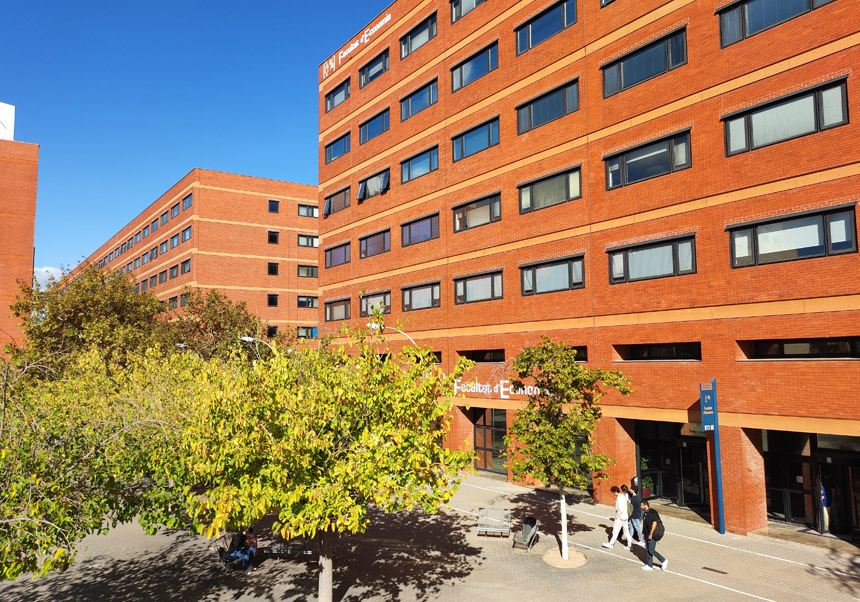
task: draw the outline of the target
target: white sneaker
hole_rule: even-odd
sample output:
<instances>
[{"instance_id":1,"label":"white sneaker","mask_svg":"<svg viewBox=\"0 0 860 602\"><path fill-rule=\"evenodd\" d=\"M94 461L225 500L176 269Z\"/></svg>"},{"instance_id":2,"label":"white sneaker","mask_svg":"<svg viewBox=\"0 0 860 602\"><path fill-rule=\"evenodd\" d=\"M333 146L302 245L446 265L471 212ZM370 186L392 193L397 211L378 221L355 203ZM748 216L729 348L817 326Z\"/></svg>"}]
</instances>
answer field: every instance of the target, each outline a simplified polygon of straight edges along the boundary
<instances>
[{"instance_id":1,"label":"white sneaker","mask_svg":"<svg viewBox=\"0 0 860 602\"><path fill-rule=\"evenodd\" d=\"M607 542L605 542L601 544L605 548L612 549L613 547L613 545Z\"/></svg>"},{"instance_id":2,"label":"white sneaker","mask_svg":"<svg viewBox=\"0 0 860 602\"><path fill-rule=\"evenodd\" d=\"M642 568L642 570L648 571L652 571L654 570L653 567L646 565L645 564Z\"/></svg>"},{"instance_id":3,"label":"white sneaker","mask_svg":"<svg viewBox=\"0 0 860 602\"><path fill-rule=\"evenodd\" d=\"M667 571L668 564L668 560L664 560L662 564L661 568L663 571Z\"/></svg>"},{"instance_id":4,"label":"white sneaker","mask_svg":"<svg viewBox=\"0 0 860 602\"><path fill-rule=\"evenodd\" d=\"M626 548L627 551L631 551L632 549L631 545L627 545Z\"/></svg>"},{"instance_id":5,"label":"white sneaker","mask_svg":"<svg viewBox=\"0 0 860 602\"><path fill-rule=\"evenodd\" d=\"M642 547L646 547L646 544L644 540L639 540L636 544Z\"/></svg>"}]
</instances>

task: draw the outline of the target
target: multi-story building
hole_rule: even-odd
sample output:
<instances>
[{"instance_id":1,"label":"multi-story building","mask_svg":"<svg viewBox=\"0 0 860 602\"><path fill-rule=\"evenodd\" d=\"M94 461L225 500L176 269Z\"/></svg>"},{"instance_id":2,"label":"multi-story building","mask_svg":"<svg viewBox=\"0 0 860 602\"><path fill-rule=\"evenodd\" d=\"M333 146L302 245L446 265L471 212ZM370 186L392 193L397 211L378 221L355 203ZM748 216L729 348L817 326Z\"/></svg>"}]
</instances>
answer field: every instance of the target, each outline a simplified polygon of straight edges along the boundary
<instances>
[{"instance_id":1,"label":"multi-story building","mask_svg":"<svg viewBox=\"0 0 860 602\"><path fill-rule=\"evenodd\" d=\"M11 317L9 307L19 290L18 280L31 284L33 276L34 241L39 145L14 141L15 108L11 105L0 103L0 353L9 342L20 342L21 332L17 319Z\"/></svg>"},{"instance_id":2,"label":"multi-story building","mask_svg":"<svg viewBox=\"0 0 860 602\"><path fill-rule=\"evenodd\" d=\"M315 338L318 321L317 302L318 295L317 260L318 226L317 187L199 169L194 169L113 236L85 261L134 275L136 291L153 293L173 310L184 305L186 287L218 290L234 301L244 301L249 310L268 324L267 336L273 336L281 329L297 329L300 337Z\"/></svg>"},{"instance_id":3,"label":"multi-story building","mask_svg":"<svg viewBox=\"0 0 860 602\"><path fill-rule=\"evenodd\" d=\"M413 338L441 353L445 368L464 355L479 363L459 389L470 399L454 418L449 444L465 441L477 451L479 469L505 473L502 438L524 396L511 390L502 363L546 336L578 346L589 365L620 369L633 380L632 397L606 396L597 437L599 448L617 461L607 482L596 483L595 498L609 503L608 487L636 477L652 494L717 517L715 435L702 428L699 385L716 379L726 529L744 533L767 526L768 517L822 525L829 512L832 531L860 537L860 263L857 248L856 206L860 181L860 21L851 0L763 1L759 0L397 0L319 66L319 138L323 321L360 321L377 304ZM822 488L834 504L822 509Z\"/></svg>"}]
</instances>

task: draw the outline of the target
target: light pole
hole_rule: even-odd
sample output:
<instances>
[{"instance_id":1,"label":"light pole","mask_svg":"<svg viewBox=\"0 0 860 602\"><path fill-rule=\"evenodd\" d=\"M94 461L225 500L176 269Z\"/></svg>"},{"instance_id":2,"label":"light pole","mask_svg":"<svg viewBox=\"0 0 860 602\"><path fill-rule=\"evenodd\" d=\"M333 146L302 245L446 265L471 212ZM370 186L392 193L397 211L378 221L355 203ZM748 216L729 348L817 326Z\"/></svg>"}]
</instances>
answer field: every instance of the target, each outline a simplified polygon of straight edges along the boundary
<instances>
[{"instance_id":1,"label":"light pole","mask_svg":"<svg viewBox=\"0 0 860 602\"><path fill-rule=\"evenodd\" d=\"M261 343L267 346L273 353L277 353L273 346L265 341L256 338L251 336L241 336L240 338L243 342L252 343Z\"/></svg>"},{"instance_id":2,"label":"light pole","mask_svg":"<svg viewBox=\"0 0 860 602\"><path fill-rule=\"evenodd\" d=\"M401 330L397 328L373 322L367 324L367 327L373 330L379 331L381 334L386 329L392 330L405 336L413 345L413 346L418 347L417 343L412 338L411 336Z\"/></svg>"}]
</instances>

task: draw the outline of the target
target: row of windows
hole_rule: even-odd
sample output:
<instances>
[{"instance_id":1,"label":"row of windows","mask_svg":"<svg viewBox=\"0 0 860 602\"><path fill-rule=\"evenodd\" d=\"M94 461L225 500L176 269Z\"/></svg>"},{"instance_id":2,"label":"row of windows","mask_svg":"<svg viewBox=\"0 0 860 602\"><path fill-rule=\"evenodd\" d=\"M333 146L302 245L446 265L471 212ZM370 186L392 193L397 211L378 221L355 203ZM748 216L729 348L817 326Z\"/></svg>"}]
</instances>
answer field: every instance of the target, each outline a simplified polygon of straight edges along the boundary
<instances>
[{"instance_id":1,"label":"row of windows","mask_svg":"<svg viewBox=\"0 0 860 602\"><path fill-rule=\"evenodd\" d=\"M311 265L298 265L298 277L313 278L318 278L318 267ZM267 274L271 276L279 276L279 262L267 262Z\"/></svg>"},{"instance_id":2,"label":"row of windows","mask_svg":"<svg viewBox=\"0 0 860 602\"><path fill-rule=\"evenodd\" d=\"M731 264L734 268L857 252L857 241L854 204L829 209L783 216L765 221L732 225L727 228L730 233ZM609 284L616 284L696 273L695 235L691 234L608 249ZM524 296L584 288L584 255L574 255L520 266L521 293ZM503 270L454 278L454 302L460 304L500 299L503 295ZM403 312L440 306L440 282L403 287ZM361 258L387 251L389 247L389 230L362 239ZM349 243L326 250L326 267L349 262ZM386 295L383 312L390 312L390 291L367 296ZM334 303L349 306L347 298ZM425 236L432 236L432 227ZM366 315L363 302L362 315Z\"/></svg>"},{"instance_id":3,"label":"row of windows","mask_svg":"<svg viewBox=\"0 0 860 602\"><path fill-rule=\"evenodd\" d=\"M116 259L121 255L131 250L134 245L138 244L152 233L156 232L160 226L165 225L169 220L178 217L180 212L186 210L192 206L192 194L189 194L180 201L176 203L167 211L161 214L160 218L153 220L151 224L145 226L132 237L118 247L98 262L98 267L102 268ZM125 272L132 269L131 262L120 271ZM136 259L134 267L139 267L139 261ZM190 232L190 226L187 230Z\"/></svg>"},{"instance_id":4,"label":"row of windows","mask_svg":"<svg viewBox=\"0 0 860 602\"><path fill-rule=\"evenodd\" d=\"M318 218L318 208L316 205L298 204L298 215L301 217L307 217ZM269 213L280 213L280 200L268 199L268 209Z\"/></svg>"},{"instance_id":5,"label":"row of windows","mask_svg":"<svg viewBox=\"0 0 860 602\"><path fill-rule=\"evenodd\" d=\"M318 236L307 234L297 234L297 245L300 247L305 247L318 248ZM267 230L267 240L268 244L279 244L280 240L280 232L276 230Z\"/></svg>"},{"instance_id":6,"label":"row of windows","mask_svg":"<svg viewBox=\"0 0 860 602\"><path fill-rule=\"evenodd\" d=\"M123 273L129 273L134 269L140 268L142 265L146 265L149 261L154 260L159 256L159 254L163 255L170 249L177 247L181 242L185 242L191 239L192 227L188 226L179 233L172 236L168 239L163 241L124 266L119 270Z\"/></svg>"},{"instance_id":7,"label":"row of windows","mask_svg":"<svg viewBox=\"0 0 860 602\"><path fill-rule=\"evenodd\" d=\"M314 296L298 295L297 298L297 308L318 308L318 297ZM279 307L279 294L275 293L267 293L267 307Z\"/></svg>"},{"instance_id":8,"label":"row of windows","mask_svg":"<svg viewBox=\"0 0 860 602\"><path fill-rule=\"evenodd\" d=\"M172 266L148 278L144 278L137 283L134 288L135 292L145 292L150 289L154 289L158 285L188 273L191 271L191 259L186 259L180 263Z\"/></svg>"},{"instance_id":9,"label":"row of windows","mask_svg":"<svg viewBox=\"0 0 860 602\"><path fill-rule=\"evenodd\" d=\"M296 333L298 338L309 339L314 339L318 338L318 328L310 326L300 326L296 328ZM267 338L271 339L276 337L279 329L277 325L268 325L266 334Z\"/></svg>"}]
</instances>

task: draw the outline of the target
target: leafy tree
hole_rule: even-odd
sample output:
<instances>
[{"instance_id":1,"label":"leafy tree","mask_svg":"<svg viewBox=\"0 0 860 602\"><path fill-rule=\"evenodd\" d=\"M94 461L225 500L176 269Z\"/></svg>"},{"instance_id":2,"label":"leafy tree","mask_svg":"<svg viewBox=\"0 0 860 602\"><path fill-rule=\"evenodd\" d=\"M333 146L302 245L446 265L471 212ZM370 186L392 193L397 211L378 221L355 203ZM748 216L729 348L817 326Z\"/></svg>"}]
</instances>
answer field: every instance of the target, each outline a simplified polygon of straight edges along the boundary
<instances>
[{"instance_id":1,"label":"leafy tree","mask_svg":"<svg viewBox=\"0 0 860 602\"><path fill-rule=\"evenodd\" d=\"M543 337L539 346L524 348L513 362L512 386L517 390L530 386L527 405L516 411L514 420L505 439L508 462L515 479L523 480L530 476L540 481L548 488L557 487L560 503L562 558L568 559L566 489L585 488L594 479L607 478L603 471L613 460L601 453L593 452L593 434L601 415L599 403L606 387L613 388L626 396L631 393L628 379L619 371L589 368L576 361L575 347Z\"/></svg>"},{"instance_id":2,"label":"leafy tree","mask_svg":"<svg viewBox=\"0 0 860 602\"><path fill-rule=\"evenodd\" d=\"M213 484L202 494L188 489L192 518L205 527L206 536L217 536L222 529L255 522L271 509L277 511L277 527L284 537L321 535L319 600L332 600L332 559L338 533L363 533L369 524L368 507L393 512L416 507L432 513L451 498L457 487L458 472L472 467L472 453L445 449L438 444L436 426L447 427L452 406L454 380L470 365L463 359L448 376L438 371L432 351L411 346L393 355L379 338L361 330L340 332L348 342L340 346L324 339L318 347L299 345L288 353L279 351L249 367L242 363L218 364L211 362L197 375L204 392L195 407L196 412L185 430L186 453L196 480Z\"/></svg>"}]
</instances>

